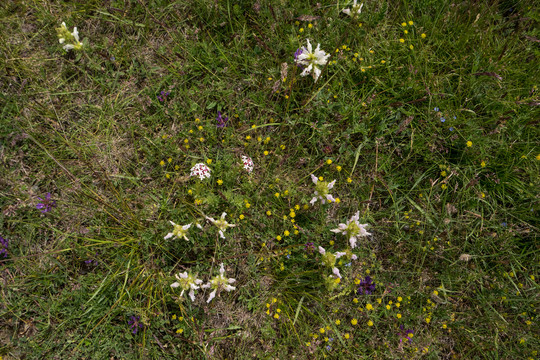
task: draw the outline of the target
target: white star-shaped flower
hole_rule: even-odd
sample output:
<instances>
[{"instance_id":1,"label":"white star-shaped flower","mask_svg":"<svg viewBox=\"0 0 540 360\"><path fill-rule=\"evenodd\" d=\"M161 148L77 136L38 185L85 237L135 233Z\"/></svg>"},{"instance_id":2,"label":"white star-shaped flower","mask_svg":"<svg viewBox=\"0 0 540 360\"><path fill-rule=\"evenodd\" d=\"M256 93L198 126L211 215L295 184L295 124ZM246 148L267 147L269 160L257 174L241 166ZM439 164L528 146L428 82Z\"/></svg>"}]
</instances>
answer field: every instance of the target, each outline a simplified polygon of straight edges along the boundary
<instances>
[{"instance_id":1,"label":"white star-shaped flower","mask_svg":"<svg viewBox=\"0 0 540 360\"><path fill-rule=\"evenodd\" d=\"M173 288L181 287L182 289L180 296L183 296L184 292L185 291L189 290L189 295L192 301L195 301L194 290L201 288L198 285L202 284L203 281L190 274L186 272L177 274L175 276L178 281L170 285Z\"/></svg>"},{"instance_id":2,"label":"white star-shaped flower","mask_svg":"<svg viewBox=\"0 0 540 360\"><path fill-rule=\"evenodd\" d=\"M319 180L315 175L311 174L312 180L316 187L315 195L310 202L313 205L319 198L323 203L326 201L331 202L335 202L334 197L327 192L332 189L336 181L336 179L329 183Z\"/></svg>"},{"instance_id":3,"label":"white star-shaped flower","mask_svg":"<svg viewBox=\"0 0 540 360\"><path fill-rule=\"evenodd\" d=\"M199 177L200 180L204 180L206 178L210 178L211 174L210 175L211 171L210 169L206 164L202 163L196 163L191 169L190 175L191 177L195 176Z\"/></svg>"},{"instance_id":4,"label":"white star-shaped flower","mask_svg":"<svg viewBox=\"0 0 540 360\"><path fill-rule=\"evenodd\" d=\"M348 220L346 224L339 224L337 229L329 230L335 233L341 233L349 237L350 247L355 249L358 238L370 235L372 233L368 233L365 228L369 224L360 224L358 220L359 220L359 210L357 213Z\"/></svg>"},{"instance_id":5,"label":"white star-shaped flower","mask_svg":"<svg viewBox=\"0 0 540 360\"><path fill-rule=\"evenodd\" d=\"M219 230L219 234L222 239L225 239L224 232L225 232L227 228L237 226L234 224L230 224L225 220L225 216L228 214L225 212L223 212L220 219L216 220L210 217L206 217L207 221L208 220L216 226Z\"/></svg>"},{"instance_id":6,"label":"white star-shaped flower","mask_svg":"<svg viewBox=\"0 0 540 360\"><path fill-rule=\"evenodd\" d=\"M165 236L164 239L168 239L174 236L178 238L183 238L187 241L189 240L186 235L187 235L187 230L191 227L191 223L186 225L178 225L171 221L170 222L172 226L173 224L173 231Z\"/></svg>"},{"instance_id":7,"label":"white star-shaped flower","mask_svg":"<svg viewBox=\"0 0 540 360\"><path fill-rule=\"evenodd\" d=\"M237 281L232 278L226 278L225 271L223 263L222 262L219 270L220 274L212 278L207 284L201 285L202 288L210 288L214 289L210 294L207 303L211 302L216 295L218 291L224 290L229 292L237 288L231 285L229 285Z\"/></svg>"},{"instance_id":8,"label":"white star-shaped flower","mask_svg":"<svg viewBox=\"0 0 540 360\"><path fill-rule=\"evenodd\" d=\"M299 65L303 66L304 68L300 76L306 76L311 72L315 81L317 81L321 73L319 66L323 66L327 64L329 56L324 50L320 50L320 44L317 45L317 48L313 52L312 46L308 38L307 40L307 48L305 47L300 48L300 53L296 57L295 62Z\"/></svg>"},{"instance_id":9,"label":"white star-shaped flower","mask_svg":"<svg viewBox=\"0 0 540 360\"><path fill-rule=\"evenodd\" d=\"M343 9L342 12L350 16L355 16L359 14L361 14L362 6L363 8L363 3L359 5L357 4L357 0L353 0L353 4L351 9Z\"/></svg>"}]
</instances>

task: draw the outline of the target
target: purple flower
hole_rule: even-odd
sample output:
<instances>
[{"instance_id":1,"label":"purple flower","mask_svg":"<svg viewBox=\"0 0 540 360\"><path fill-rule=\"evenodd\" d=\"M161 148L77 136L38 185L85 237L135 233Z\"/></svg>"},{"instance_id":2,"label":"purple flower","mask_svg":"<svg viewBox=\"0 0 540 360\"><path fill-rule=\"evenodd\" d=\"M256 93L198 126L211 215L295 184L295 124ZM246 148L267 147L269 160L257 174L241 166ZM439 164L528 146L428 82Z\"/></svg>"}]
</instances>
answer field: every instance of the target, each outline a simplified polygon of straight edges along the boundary
<instances>
[{"instance_id":1,"label":"purple flower","mask_svg":"<svg viewBox=\"0 0 540 360\"><path fill-rule=\"evenodd\" d=\"M400 325L400 330L402 330L398 332L398 334L400 338L400 342L401 344L404 337L406 339L410 342L408 343L412 343L412 338L414 334L412 330L410 329L404 330L404 326L402 325Z\"/></svg>"},{"instance_id":2,"label":"purple flower","mask_svg":"<svg viewBox=\"0 0 540 360\"><path fill-rule=\"evenodd\" d=\"M434 111L438 112L440 110L437 106L436 108L435 106Z\"/></svg>"},{"instance_id":3,"label":"purple flower","mask_svg":"<svg viewBox=\"0 0 540 360\"><path fill-rule=\"evenodd\" d=\"M48 193L45 195L45 199L43 199L39 197L38 198L38 199L43 202L37 204L36 207L39 211L40 209L42 213L46 213L51 211L53 207L56 207L56 202L55 200L51 200L51 195L52 194Z\"/></svg>"},{"instance_id":4,"label":"purple flower","mask_svg":"<svg viewBox=\"0 0 540 360\"><path fill-rule=\"evenodd\" d=\"M5 259L7 256L8 247L9 243L9 240L5 239L1 236L0 237L0 257L2 254Z\"/></svg>"},{"instance_id":5,"label":"purple flower","mask_svg":"<svg viewBox=\"0 0 540 360\"><path fill-rule=\"evenodd\" d=\"M443 123L447 120L443 117L441 119L442 124Z\"/></svg>"},{"instance_id":6,"label":"purple flower","mask_svg":"<svg viewBox=\"0 0 540 360\"><path fill-rule=\"evenodd\" d=\"M219 128L223 128L225 127L228 120L228 117L225 117L223 118L220 111L218 111L218 115L216 119L218 123L217 126Z\"/></svg>"},{"instance_id":7,"label":"purple flower","mask_svg":"<svg viewBox=\"0 0 540 360\"><path fill-rule=\"evenodd\" d=\"M143 324L140 323L140 317L138 316L131 316L129 321L128 322L133 333L134 334L136 334L139 328L143 328Z\"/></svg>"},{"instance_id":8,"label":"purple flower","mask_svg":"<svg viewBox=\"0 0 540 360\"><path fill-rule=\"evenodd\" d=\"M315 247L313 242L309 242L305 244L305 251L311 254L312 253L315 251Z\"/></svg>"},{"instance_id":9,"label":"purple flower","mask_svg":"<svg viewBox=\"0 0 540 360\"><path fill-rule=\"evenodd\" d=\"M160 102L164 102L167 98L167 97L170 93L169 91L165 92L166 91L161 91L161 96L159 96L157 97Z\"/></svg>"},{"instance_id":10,"label":"purple flower","mask_svg":"<svg viewBox=\"0 0 540 360\"><path fill-rule=\"evenodd\" d=\"M368 295L372 294L375 289L376 284L372 282L372 280L370 276L366 276L365 279L360 282L360 286L358 289L357 293L361 295L361 294L365 294Z\"/></svg>"},{"instance_id":11,"label":"purple flower","mask_svg":"<svg viewBox=\"0 0 540 360\"><path fill-rule=\"evenodd\" d=\"M302 54L303 51L302 48L298 48L294 54L295 63L297 60L299 55ZM297 67L301 68L302 70L304 67L302 65L297 63Z\"/></svg>"},{"instance_id":12,"label":"purple flower","mask_svg":"<svg viewBox=\"0 0 540 360\"><path fill-rule=\"evenodd\" d=\"M452 127L449 128L450 131L454 131L454 128Z\"/></svg>"}]
</instances>

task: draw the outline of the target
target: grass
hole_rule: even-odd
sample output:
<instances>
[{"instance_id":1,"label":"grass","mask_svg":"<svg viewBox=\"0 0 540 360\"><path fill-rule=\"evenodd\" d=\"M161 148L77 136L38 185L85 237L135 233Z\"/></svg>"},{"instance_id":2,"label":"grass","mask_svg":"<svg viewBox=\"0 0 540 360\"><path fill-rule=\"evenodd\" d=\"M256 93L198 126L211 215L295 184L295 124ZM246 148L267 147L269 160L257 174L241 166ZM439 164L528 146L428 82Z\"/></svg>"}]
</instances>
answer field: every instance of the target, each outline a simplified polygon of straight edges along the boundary
<instances>
[{"instance_id":1,"label":"grass","mask_svg":"<svg viewBox=\"0 0 540 360\"><path fill-rule=\"evenodd\" d=\"M2 5L0 145L0 237L9 240L5 258L0 252L0 356L4 359L133 359L354 358L497 359L538 358L539 146L538 139L539 9L519 1L464 2L434 1L366 2L358 19L340 12L348 4L327 2L133 1L55 3L19 0ZM189 271L205 282L217 274L221 263L237 288L206 302L212 289L197 289L194 302L170 286L178 273ZM329 232L358 212L371 235L359 238L353 260L342 257L335 262L343 278L337 283L317 247L333 253L350 248L346 236ZM292 54L309 39L332 56L317 82L301 76ZM63 50L55 31L62 21L78 27L84 50ZM310 174L336 182L330 193L340 201L309 205L315 189ZM163 239L173 229L169 222L203 224L203 231L191 226L185 239ZM219 218L223 211L236 227L227 229L223 240L206 217ZM212 169L210 179L189 178L191 168L202 161ZM44 214L35 207L48 192L57 205ZM369 275L376 286L372 294L356 293ZM241 155L251 156L255 165L251 175L242 168ZM217 111L228 117L227 127L217 128ZM128 322L134 317L139 325L135 334Z\"/></svg>"}]
</instances>

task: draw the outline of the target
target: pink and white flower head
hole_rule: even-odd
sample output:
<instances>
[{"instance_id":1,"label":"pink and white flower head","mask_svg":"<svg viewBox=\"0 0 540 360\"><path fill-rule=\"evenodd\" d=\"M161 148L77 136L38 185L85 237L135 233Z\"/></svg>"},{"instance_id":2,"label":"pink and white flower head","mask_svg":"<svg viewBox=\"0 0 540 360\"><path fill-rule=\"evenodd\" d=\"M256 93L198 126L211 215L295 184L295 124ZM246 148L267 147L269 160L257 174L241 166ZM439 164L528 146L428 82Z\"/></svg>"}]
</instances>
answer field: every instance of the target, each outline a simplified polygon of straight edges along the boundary
<instances>
[{"instance_id":1,"label":"pink and white flower head","mask_svg":"<svg viewBox=\"0 0 540 360\"><path fill-rule=\"evenodd\" d=\"M225 271L223 263L222 262L219 270L220 274L212 278L207 284L201 285L202 288L210 288L214 289L210 294L207 303L211 302L216 295L218 291L224 290L229 292L237 288L231 285L237 280L230 278L226 278Z\"/></svg>"},{"instance_id":2,"label":"pink and white flower head","mask_svg":"<svg viewBox=\"0 0 540 360\"><path fill-rule=\"evenodd\" d=\"M359 211L357 211L355 215L348 220L346 224L339 224L337 229L330 230L335 233L341 233L349 237L349 240L351 248L356 248L356 243L359 237L364 237L372 234L368 233L365 228L369 224L359 224Z\"/></svg>"},{"instance_id":3,"label":"pink and white flower head","mask_svg":"<svg viewBox=\"0 0 540 360\"><path fill-rule=\"evenodd\" d=\"M334 197L328 193L330 189L332 189L336 181L336 179L329 183L324 181L320 181L315 175L311 174L312 180L316 187L315 195L310 202L313 205L317 200L321 200L324 204L326 201L331 202L335 202Z\"/></svg>"},{"instance_id":4,"label":"pink and white flower head","mask_svg":"<svg viewBox=\"0 0 540 360\"><path fill-rule=\"evenodd\" d=\"M247 156L242 156L243 168L249 173L251 173L253 170L254 166L253 162L251 158Z\"/></svg>"},{"instance_id":5,"label":"pink and white flower head","mask_svg":"<svg viewBox=\"0 0 540 360\"><path fill-rule=\"evenodd\" d=\"M363 8L363 3L359 5L357 4L357 0L354 0L351 9L343 9L342 12L348 15L353 17L358 15L361 14L362 6Z\"/></svg>"},{"instance_id":6,"label":"pink and white flower head","mask_svg":"<svg viewBox=\"0 0 540 360\"><path fill-rule=\"evenodd\" d=\"M165 236L164 239L168 239L174 236L178 238L183 238L187 241L190 241L189 240L186 235L187 235L188 230L191 226L191 223L186 225L180 225L173 223L175 222L170 221L171 225L173 225L173 231Z\"/></svg>"},{"instance_id":7,"label":"pink and white flower head","mask_svg":"<svg viewBox=\"0 0 540 360\"><path fill-rule=\"evenodd\" d=\"M200 289L199 285L203 283L203 281L199 279L195 279L197 278L191 274L185 273L180 273L175 276L178 281L170 285L173 288L181 287L182 289L180 296L184 296L183 295L185 291L189 290L188 294L193 302L195 301L194 290Z\"/></svg>"},{"instance_id":8,"label":"pink and white flower head","mask_svg":"<svg viewBox=\"0 0 540 360\"><path fill-rule=\"evenodd\" d=\"M336 260L342 257L342 256L346 256L348 254L345 252L337 252L335 253L327 252L323 247L319 246L318 248L319 252L322 256L323 264L324 265L332 269L333 274L339 278L341 278L341 276L339 270L335 265L336 264Z\"/></svg>"},{"instance_id":9,"label":"pink and white flower head","mask_svg":"<svg viewBox=\"0 0 540 360\"><path fill-rule=\"evenodd\" d=\"M211 169L205 164L203 163L196 163L191 169L190 177L198 176L200 180L204 180L206 178L210 178Z\"/></svg>"},{"instance_id":10,"label":"pink and white flower head","mask_svg":"<svg viewBox=\"0 0 540 360\"><path fill-rule=\"evenodd\" d=\"M320 50L320 44L318 44L316 49L313 52L312 46L308 38L307 41L307 47L301 47L298 55L296 56L295 61L297 64L303 66L304 68L300 76L306 76L311 73L315 81L317 81L321 73L321 69L318 67L326 65L330 56L324 50Z\"/></svg>"},{"instance_id":11,"label":"pink and white flower head","mask_svg":"<svg viewBox=\"0 0 540 360\"><path fill-rule=\"evenodd\" d=\"M219 234L222 239L225 239L224 232L225 232L227 228L237 226L234 224L230 224L225 220L226 212L223 212L220 219L216 220L212 218L207 216L206 219L216 226L219 230Z\"/></svg>"}]
</instances>

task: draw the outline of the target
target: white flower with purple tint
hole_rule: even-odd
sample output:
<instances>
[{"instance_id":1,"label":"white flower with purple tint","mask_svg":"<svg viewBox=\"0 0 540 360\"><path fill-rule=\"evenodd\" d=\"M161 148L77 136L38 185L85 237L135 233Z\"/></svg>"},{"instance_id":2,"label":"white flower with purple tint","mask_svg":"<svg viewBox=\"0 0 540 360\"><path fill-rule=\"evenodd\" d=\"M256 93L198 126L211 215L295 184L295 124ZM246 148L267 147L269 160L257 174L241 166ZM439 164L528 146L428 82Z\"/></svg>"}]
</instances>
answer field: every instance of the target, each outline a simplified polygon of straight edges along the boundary
<instances>
[{"instance_id":1,"label":"white flower with purple tint","mask_svg":"<svg viewBox=\"0 0 540 360\"><path fill-rule=\"evenodd\" d=\"M327 64L329 56L324 50L320 50L320 44L317 45L317 47L313 52L312 46L308 38L307 40L307 47L302 47L298 50L302 51L300 53L296 52L295 55L295 61L298 65L305 66L300 76L306 76L311 73L315 81L317 81L321 73L319 66L323 66Z\"/></svg>"},{"instance_id":2,"label":"white flower with purple tint","mask_svg":"<svg viewBox=\"0 0 540 360\"><path fill-rule=\"evenodd\" d=\"M174 236L178 238L183 238L187 241L190 241L189 240L186 235L187 235L188 230L191 226L191 223L186 225L180 225L173 223L175 222L170 221L171 225L173 225L173 231L165 236L164 239L168 239Z\"/></svg>"},{"instance_id":3,"label":"white flower with purple tint","mask_svg":"<svg viewBox=\"0 0 540 360\"><path fill-rule=\"evenodd\" d=\"M208 283L201 286L201 288L211 288L214 290L210 294L207 303L211 302L216 295L218 291L224 290L229 292L237 288L231 285L230 285L237 281L232 278L227 278L225 275L225 270L222 262L219 270L220 274L212 278Z\"/></svg>"},{"instance_id":4,"label":"white flower with purple tint","mask_svg":"<svg viewBox=\"0 0 540 360\"><path fill-rule=\"evenodd\" d=\"M251 158L247 156L242 156L242 160L244 169L249 173L251 173L253 170L254 166L253 162Z\"/></svg>"},{"instance_id":5,"label":"white flower with purple tint","mask_svg":"<svg viewBox=\"0 0 540 360\"><path fill-rule=\"evenodd\" d=\"M369 224L359 224L359 211L357 211L355 215L348 220L346 224L339 224L337 229L329 230L335 233L340 233L350 238L349 239L351 248L356 248L356 242L359 237L364 237L372 234L368 233L365 228Z\"/></svg>"},{"instance_id":6,"label":"white flower with purple tint","mask_svg":"<svg viewBox=\"0 0 540 360\"><path fill-rule=\"evenodd\" d=\"M312 180L316 187L315 195L310 202L312 205L318 200L324 203L326 201L331 202L335 202L334 198L330 193L329 195L329 190L332 189L336 181L336 180L329 183L318 179L315 175L311 174Z\"/></svg>"},{"instance_id":7,"label":"white flower with purple tint","mask_svg":"<svg viewBox=\"0 0 540 360\"><path fill-rule=\"evenodd\" d=\"M203 283L203 281L199 279L185 271L184 273L180 273L175 276L178 281L170 285L173 288L181 287L182 289L180 296L183 296L184 292L189 290L188 294L192 301L195 301L194 289L195 291L201 287L199 285Z\"/></svg>"},{"instance_id":8,"label":"white flower with purple tint","mask_svg":"<svg viewBox=\"0 0 540 360\"><path fill-rule=\"evenodd\" d=\"M357 4L357 0L354 0L351 9L343 9L342 12L350 16L354 16L353 17L358 15L361 14L362 6L363 8L363 3L359 5Z\"/></svg>"},{"instance_id":9,"label":"white flower with purple tint","mask_svg":"<svg viewBox=\"0 0 540 360\"><path fill-rule=\"evenodd\" d=\"M237 226L234 224L230 224L225 220L226 212L223 212L220 219L216 220L210 217L206 217L206 219L210 221L213 224L219 229L219 234L222 239L225 239L224 232L225 232L227 228Z\"/></svg>"},{"instance_id":10,"label":"white flower with purple tint","mask_svg":"<svg viewBox=\"0 0 540 360\"><path fill-rule=\"evenodd\" d=\"M200 180L204 180L206 178L210 178L210 174L211 170L210 169L206 164L202 163L196 163L191 169L190 177L198 176Z\"/></svg>"}]
</instances>

